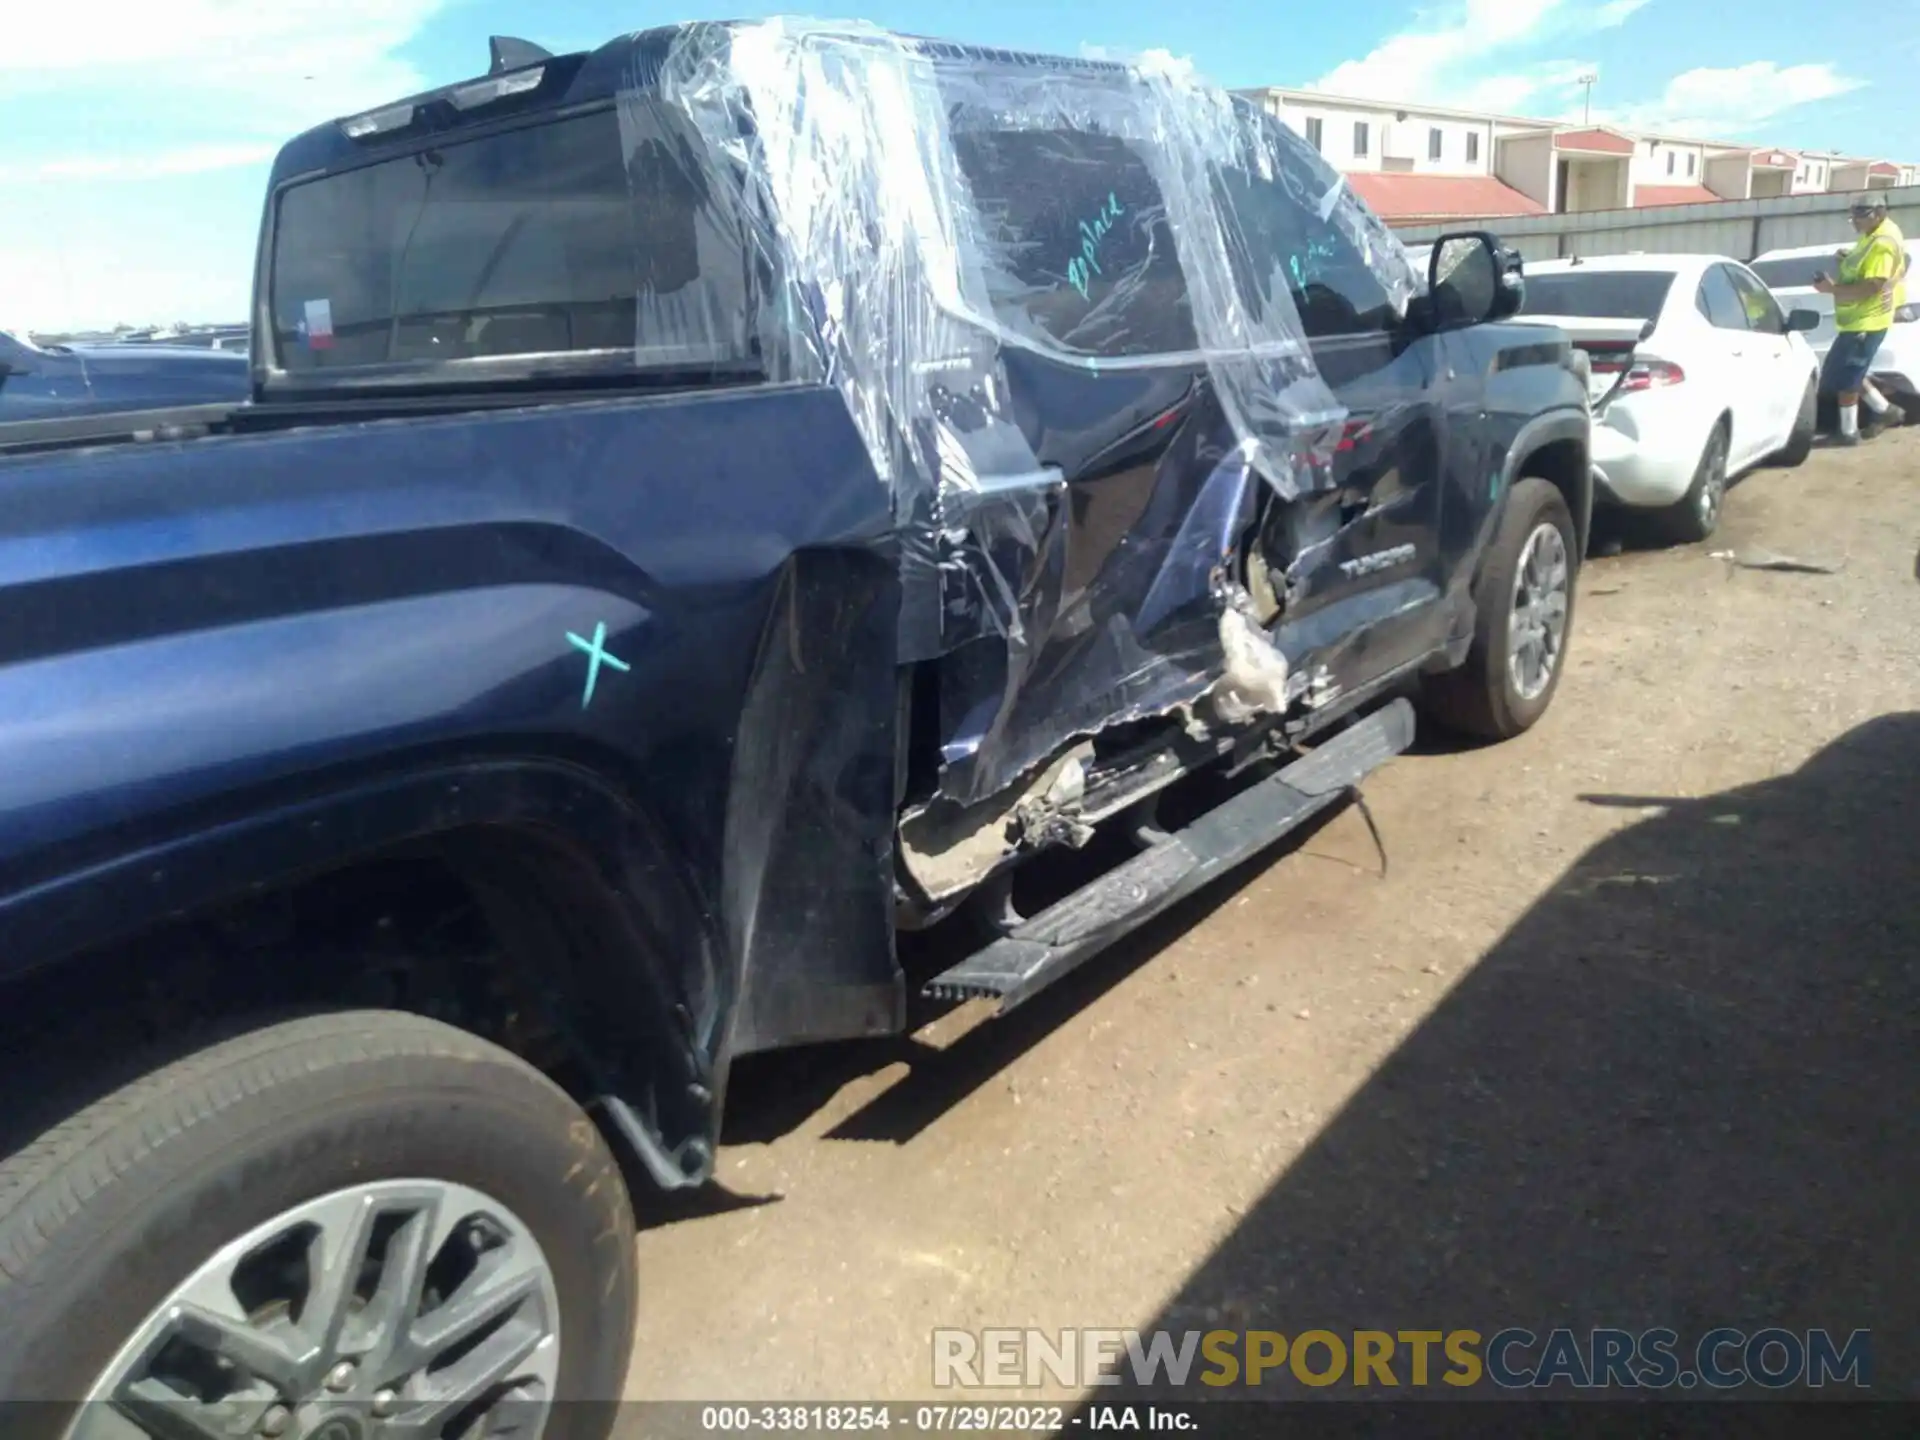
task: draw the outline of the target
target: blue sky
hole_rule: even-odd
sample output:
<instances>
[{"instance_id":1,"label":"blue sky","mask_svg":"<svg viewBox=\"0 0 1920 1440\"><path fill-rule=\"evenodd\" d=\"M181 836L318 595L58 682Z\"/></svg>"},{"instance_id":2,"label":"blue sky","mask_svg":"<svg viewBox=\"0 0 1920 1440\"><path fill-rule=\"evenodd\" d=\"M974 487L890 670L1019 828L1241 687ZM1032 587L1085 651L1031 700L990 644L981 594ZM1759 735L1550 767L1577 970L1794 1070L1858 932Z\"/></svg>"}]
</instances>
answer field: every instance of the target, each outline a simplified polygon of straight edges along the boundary
<instances>
[{"instance_id":1,"label":"blue sky","mask_svg":"<svg viewBox=\"0 0 1920 1440\"><path fill-rule=\"evenodd\" d=\"M676 10L584 0L15 0L0 39L0 328L37 328L244 319L265 174L276 144L313 123L484 71L489 33L519 34L561 52L670 19L793 13L793 7L682 1ZM1047 0L865 0L852 14L900 29L1044 50L1125 55L1159 47L1193 59L1203 74L1226 86L1319 84L1342 93L1496 108L1524 114L1579 115L1578 73L1597 71L1593 117L1720 138L1920 160L1920 26L1888 23L1908 1L1864 9L1802 0L1750 0L1737 6L1705 0L1469 0L1422 6L1393 0L1052 3Z\"/></svg>"}]
</instances>

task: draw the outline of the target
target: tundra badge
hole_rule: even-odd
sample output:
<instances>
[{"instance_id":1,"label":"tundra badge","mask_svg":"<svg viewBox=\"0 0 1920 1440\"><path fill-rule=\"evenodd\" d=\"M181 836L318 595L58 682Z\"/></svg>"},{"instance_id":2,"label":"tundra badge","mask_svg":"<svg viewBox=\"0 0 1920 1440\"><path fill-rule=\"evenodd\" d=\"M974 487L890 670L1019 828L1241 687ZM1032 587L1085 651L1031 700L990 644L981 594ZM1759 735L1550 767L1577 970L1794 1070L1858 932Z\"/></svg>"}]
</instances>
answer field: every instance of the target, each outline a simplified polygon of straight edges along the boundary
<instances>
[{"instance_id":1,"label":"tundra badge","mask_svg":"<svg viewBox=\"0 0 1920 1440\"><path fill-rule=\"evenodd\" d=\"M1349 578L1355 578L1395 567L1413 559L1417 549L1411 542L1339 562L1339 568Z\"/></svg>"}]
</instances>

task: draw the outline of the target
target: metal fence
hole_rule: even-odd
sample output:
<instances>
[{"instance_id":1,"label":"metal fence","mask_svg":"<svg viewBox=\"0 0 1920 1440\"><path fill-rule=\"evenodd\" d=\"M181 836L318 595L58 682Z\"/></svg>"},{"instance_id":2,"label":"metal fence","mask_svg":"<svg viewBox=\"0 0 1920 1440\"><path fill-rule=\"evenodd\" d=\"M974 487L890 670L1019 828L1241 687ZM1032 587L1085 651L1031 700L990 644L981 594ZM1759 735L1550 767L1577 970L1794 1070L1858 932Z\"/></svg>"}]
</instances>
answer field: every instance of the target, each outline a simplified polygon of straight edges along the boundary
<instances>
[{"instance_id":1,"label":"metal fence","mask_svg":"<svg viewBox=\"0 0 1920 1440\"><path fill-rule=\"evenodd\" d=\"M1768 250L1825 243L1842 244L1850 234L1846 211L1857 192L1520 217L1493 217L1395 229L1398 237L1412 252L1424 249L1441 234L1470 229L1491 229L1528 260L1636 253L1719 254L1747 261ZM1920 240L1920 186L1884 190L1894 222L1909 236Z\"/></svg>"}]
</instances>

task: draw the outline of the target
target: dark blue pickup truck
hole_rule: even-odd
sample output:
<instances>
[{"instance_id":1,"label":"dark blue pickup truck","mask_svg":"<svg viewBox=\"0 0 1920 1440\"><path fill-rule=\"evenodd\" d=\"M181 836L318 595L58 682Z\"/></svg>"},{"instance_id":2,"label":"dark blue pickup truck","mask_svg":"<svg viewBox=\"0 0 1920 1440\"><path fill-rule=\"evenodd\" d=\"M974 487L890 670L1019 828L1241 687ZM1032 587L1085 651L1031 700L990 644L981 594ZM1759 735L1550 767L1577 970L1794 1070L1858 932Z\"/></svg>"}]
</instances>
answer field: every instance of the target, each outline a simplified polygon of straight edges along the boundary
<instances>
[{"instance_id":1,"label":"dark blue pickup truck","mask_svg":"<svg viewBox=\"0 0 1920 1440\"><path fill-rule=\"evenodd\" d=\"M10 1434L83 1435L101 1414L156 1435L442 1434L510 1404L550 1434L591 1434L607 1413L550 1402L619 1394L636 1303L628 1181L676 1188L709 1180L731 1062L750 1051L898 1033L935 1004L1022 1001L1137 925L1337 802L1412 738L1415 710L1467 737L1513 737L1545 711L1563 668L1590 508L1586 391L1560 332L1517 323L1519 264L1488 235L1449 237L1420 277L1385 227L1278 121L1182 74L777 22L652 30L566 57L499 40L487 75L309 131L275 165L258 254L249 400L0 431L0 1400L58 1402L9 1411Z\"/></svg>"},{"instance_id":2,"label":"dark blue pickup truck","mask_svg":"<svg viewBox=\"0 0 1920 1440\"><path fill-rule=\"evenodd\" d=\"M187 406L239 404L248 398L250 377L245 357L235 352L166 345L40 345L0 331L0 426L101 415L110 412L140 412Z\"/></svg>"}]
</instances>

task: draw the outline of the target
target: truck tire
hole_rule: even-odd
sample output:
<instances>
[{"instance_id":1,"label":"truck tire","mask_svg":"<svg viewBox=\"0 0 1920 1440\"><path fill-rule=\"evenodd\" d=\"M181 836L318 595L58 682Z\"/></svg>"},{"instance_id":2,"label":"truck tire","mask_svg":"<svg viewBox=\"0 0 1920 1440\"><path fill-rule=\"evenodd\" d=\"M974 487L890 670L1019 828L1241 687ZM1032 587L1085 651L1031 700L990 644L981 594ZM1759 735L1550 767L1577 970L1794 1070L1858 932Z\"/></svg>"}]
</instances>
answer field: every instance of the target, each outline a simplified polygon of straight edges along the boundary
<instances>
[{"instance_id":1,"label":"truck tire","mask_svg":"<svg viewBox=\"0 0 1920 1440\"><path fill-rule=\"evenodd\" d=\"M359 1419L333 1428L372 1440L378 1419L430 1420L471 1400L547 1421L546 1435L582 1440L609 1428L629 1360L635 1298L632 1219L620 1170L592 1122L558 1087L510 1053L446 1024L392 1011L353 1011L275 1022L183 1054L80 1109L0 1163L0 1401L51 1402L7 1407L9 1436L63 1437L87 1398L134 1405L173 1393L227 1402L239 1434L329 1434L328 1415Z\"/></svg>"},{"instance_id":2,"label":"truck tire","mask_svg":"<svg viewBox=\"0 0 1920 1440\"><path fill-rule=\"evenodd\" d=\"M1574 582L1578 565L1577 532L1563 495L1544 478L1521 479L1509 493L1496 533L1474 585L1475 628L1467 659L1459 668L1428 679L1422 691L1423 708L1441 727L1471 738L1492 741L1509 739L1529 729L1547 710L1559 682L1573 619Z\"/></svg>"}]
</instances>

